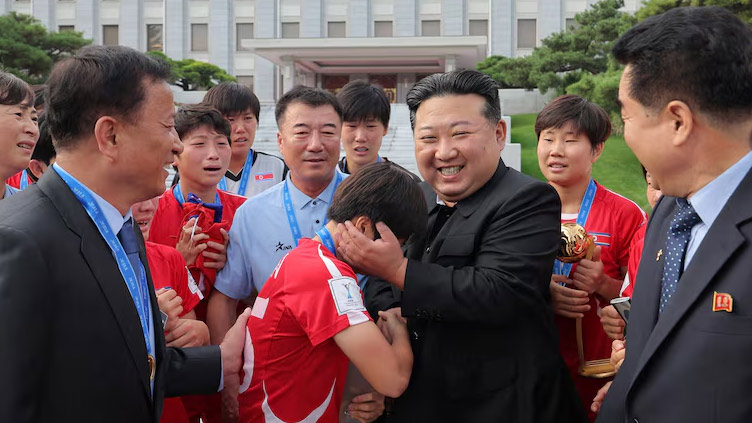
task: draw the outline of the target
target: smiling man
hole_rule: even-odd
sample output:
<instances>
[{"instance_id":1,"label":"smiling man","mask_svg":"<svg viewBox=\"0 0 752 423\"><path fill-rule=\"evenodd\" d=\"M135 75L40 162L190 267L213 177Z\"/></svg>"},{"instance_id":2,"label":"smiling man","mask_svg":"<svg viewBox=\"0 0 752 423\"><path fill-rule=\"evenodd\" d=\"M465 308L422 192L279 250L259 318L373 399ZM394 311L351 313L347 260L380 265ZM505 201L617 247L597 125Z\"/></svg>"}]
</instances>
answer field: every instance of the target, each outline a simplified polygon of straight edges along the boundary
<instances>
[{"instance_id":1,"label":"smiling man","mask_svg":"<svg viewBox=\"0 0 752 423\"><path fill-rule=\"evenodd\" d=\"M501 117L497 86L490 77L475 71L458 71L430 76L417 83L407 96L414 131L416 160L425 182L421 185L429 213L426 235L407 242L405 258L396 237L381 224L377 225L382 238L374 241L361 234L352 224L346 223L338 249L344 259L361 272L381 278L366 286L366 303L371 313L401 306L402 315L407 318L415 359L409 389L398 399L388 421L403 422L509 421L522 422L579 422L587 420L559 351L552 315L548 283L559 242L560 203L553 188L507 167L500 158L507 128Z\"/></svg>"}]
</instances>

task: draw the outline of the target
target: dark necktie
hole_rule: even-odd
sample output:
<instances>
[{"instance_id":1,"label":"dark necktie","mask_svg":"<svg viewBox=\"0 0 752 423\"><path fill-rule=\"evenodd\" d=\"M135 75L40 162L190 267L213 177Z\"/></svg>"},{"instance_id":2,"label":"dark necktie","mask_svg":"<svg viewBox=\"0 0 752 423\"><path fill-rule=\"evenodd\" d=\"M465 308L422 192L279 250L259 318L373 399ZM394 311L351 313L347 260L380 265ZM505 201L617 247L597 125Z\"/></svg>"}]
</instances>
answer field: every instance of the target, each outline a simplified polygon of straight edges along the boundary
<instances>
[{"instance_id":1,"label":"dark necktie","mask_svg":"<svg viewBox=\"0 0 752 423\"><path fill-rule=\"evenodd\" d=\"M659 312L662 312L676 291L679 279L683 271L685 254L691 234L692 228L701 220L690 203L685 198L679 198L677 201L678 206L672 219L667 236L666 249L661 287L661 298L659 306Z\"/></svg>"},{"instance_id":2,"label":"dark necktie","mask_svg":"<svg viewBox=\"0 0 752 423\"><path fill-rule=\"evenodd\" d=\"M137 280L140 284L141 278L141 264L139 254L139 246L133 228L132 219L128 219L123 225L117 236L120 241L136 274Z\"/></svg>"}]
</instances>

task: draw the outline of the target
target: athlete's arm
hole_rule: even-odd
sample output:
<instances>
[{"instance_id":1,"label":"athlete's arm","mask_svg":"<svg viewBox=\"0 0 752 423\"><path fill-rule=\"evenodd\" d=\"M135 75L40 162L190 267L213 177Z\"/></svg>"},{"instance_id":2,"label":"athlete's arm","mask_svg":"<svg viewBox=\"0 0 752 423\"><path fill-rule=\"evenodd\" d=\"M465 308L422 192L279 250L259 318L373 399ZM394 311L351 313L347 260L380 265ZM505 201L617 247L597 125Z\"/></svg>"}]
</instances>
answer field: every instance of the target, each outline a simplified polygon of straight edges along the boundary
<instances>
[{"instance_id":1,"label":"athlete's arm","mask_svg":"<svg viewBox=\"0 0 752 423\"><path fill-rule=\"evenodd\" d=\"M390 344L376 325L371 321L351 326L335 335L334 340L340 348L348 357L374 389L384 395L395 398L400 396L407 387L412 369L413 357L410 345L406 323L397 314L397 310L387 312L379 312L379 316L383 321L392 343Z\"/></svg>"},{"instance_id":2,"label":"athlete's arm","mask_svg":"<svg viewBox=\"0 0 752 423\"><path fill-rule=\"evenodd\" d=\"M212 289L209 297L207 309L207 325L209 329L211 344L218 345L222 342L227 332L233 325L236 319L236 312L238 301L224 294L216 289Z\"/></svg>"}]
</instances>

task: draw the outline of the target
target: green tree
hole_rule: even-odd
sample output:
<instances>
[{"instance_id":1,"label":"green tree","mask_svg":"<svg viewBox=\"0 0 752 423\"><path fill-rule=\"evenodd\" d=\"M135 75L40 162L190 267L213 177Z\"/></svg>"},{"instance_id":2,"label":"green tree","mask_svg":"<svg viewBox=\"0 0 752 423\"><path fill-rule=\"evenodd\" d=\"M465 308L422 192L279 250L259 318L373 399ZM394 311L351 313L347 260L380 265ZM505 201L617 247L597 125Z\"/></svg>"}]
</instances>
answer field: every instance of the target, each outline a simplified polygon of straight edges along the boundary
<instances>
[{"instance_id":1,"label":"green tree","mask_svg":"<svg viewBox=\"0 0 752 423\"><path fill-rule=\"evenodd\" d=\"M236 81L236 78L230 75L223 69L215 65L206 62L198 61L193 59L173 60L161 52L152 51L147 54L165 61L170 65L172 74L170 82L179 86L184 90L189 91L206 90L221 82Z\"/></svg>"},{"instance_id":2,"label":"green tree","mask_svg":"<svg viewBox=\"0 0 752 423\"><path fill-rule=\"evenodd\" d=\"M33 84L44 82L55 62L72 55L80 48L91 43L91 40L83 38L82 33L73 31L53 32L48 32L41 22L30 16L12 12L7 15L0 16L0 69L12 73Z\"/></svg>"},{"instance_id":3,"label":"green tree","mask_svg":"<svg viewBox=\"0 0 752 423\"><path fill-rule=\"evenodd\" d=\"M752 0L648 0L643 2L643 7L636 12L637 19L641 21L648 17L662 13L676 7L689 6L721 6L727 8L745 22L752 24Z\"/></svg>"}]
</instances>

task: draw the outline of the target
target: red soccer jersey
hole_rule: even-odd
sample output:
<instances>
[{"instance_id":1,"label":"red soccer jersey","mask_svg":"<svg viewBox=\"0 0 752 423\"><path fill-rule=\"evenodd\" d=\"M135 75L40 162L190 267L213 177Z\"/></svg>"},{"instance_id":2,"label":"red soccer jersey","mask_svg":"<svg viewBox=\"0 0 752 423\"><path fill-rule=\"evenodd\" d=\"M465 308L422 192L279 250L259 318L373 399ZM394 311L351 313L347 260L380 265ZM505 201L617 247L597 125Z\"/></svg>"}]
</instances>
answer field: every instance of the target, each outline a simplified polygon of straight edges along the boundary
<instances>
[{"instance_id":1,"label":"red soccer jersey","mask_svg":"<svg viewBox=\"0 0 752 423\"><path fill-rule=\"evenodd\" d=\"M169 189L160 197L158 206L153 219L150 231L149 240L154 242L172 247L176 246L181 229L181 223L184 217L182 206L178 202L173 193L172 189ZM228 221L231 225L235 213L238 207L244 203L247 198L220 190L217 190L223 209L223 214L222 219ZM204 296L207 297L211 289L211 284L207 284L205 280L200 288ZM194 272L194 278L198 277Z\"/></svg>"},{"instance_id":2,"label":"red soccer jersey","mask_svg":"<svg viewBox=\"0 0 752 423\"><path fill-rule=\"evenodd\" d=\"M587 231L594 239L596 246L601 246L601 260L604 266L604 273L611 278L623 280L621 268L628 266L631 242L636 233L646 222L646 215L637 204L597 184L596 194L585 227ZM579 359L576 338L575 319L556 315L556 320L560 337L560 351L571 373L584 404L588 411L593 398L605 381L585 378L578 375ZM590 309L583 318L583 345L585 360L591 360L609 358L611 351L611 341L606 334L600 321L600 309L609 303L593 294L590 298ZM569 278L576 268L576 263L570 273ZM562 219L562 223L574 221Z\"/></svg>"},{"instance_id":3,"label":"red soccer jersey","mask_svg":"<svg viewBox=\"0 0 752 423\"><path fill-rule=\"evenodd\" d=\"M167 287L175 290L177 294L182 300L183 311L180 315L180 318L191 311L199 303L203 296L188 270L182 256L175 248L155 243L151 241L145 241L147 259L152 277L155 290Z\"/></svg>"},{"instance_id":4,"label":"red soccer jersey","mask_svg":"<svg viewBox=\"0 0 752 423\"><path fill-rule=\"evenodd\" d=\"M7 184L13 187L13 188L20 189L20 184L23 171L22 171L8 178L5 182ZM31 173L27 171L27 174L28 186L34 183L33 179L29 176L28 175Z\"/></svg>"},{"instance_id":5,"label":"red soccer jersey","mask_svg":"<svg viewBox=\"0 0 752 423\"><path fill-rule=\"evenodd\" d=\"M634 289L634 282L636 281L638 269L643 251L645 237L646 233L647 225L643 225L634 236L630 248L630 252L627 275L628 275L628 282L622 291L621 296L630 297L631 299Z\"/></svg>"},{"instance_id":6,"label":"red soccer jersey","mask_svg":"<svg viewBox=\"0 0 752 423\"><path fill-rule=\"evenodd\" d=\"M282 259L258 295L249 321L244 354L244 372L239 399L241 422L267 422L271 421L337 423L349 359L339 348L332 337L351 326L371 320L363 304L363 300L353 269L333 256L321 243L303 237L297 247Z\"/></svg>"}]
</instances>

